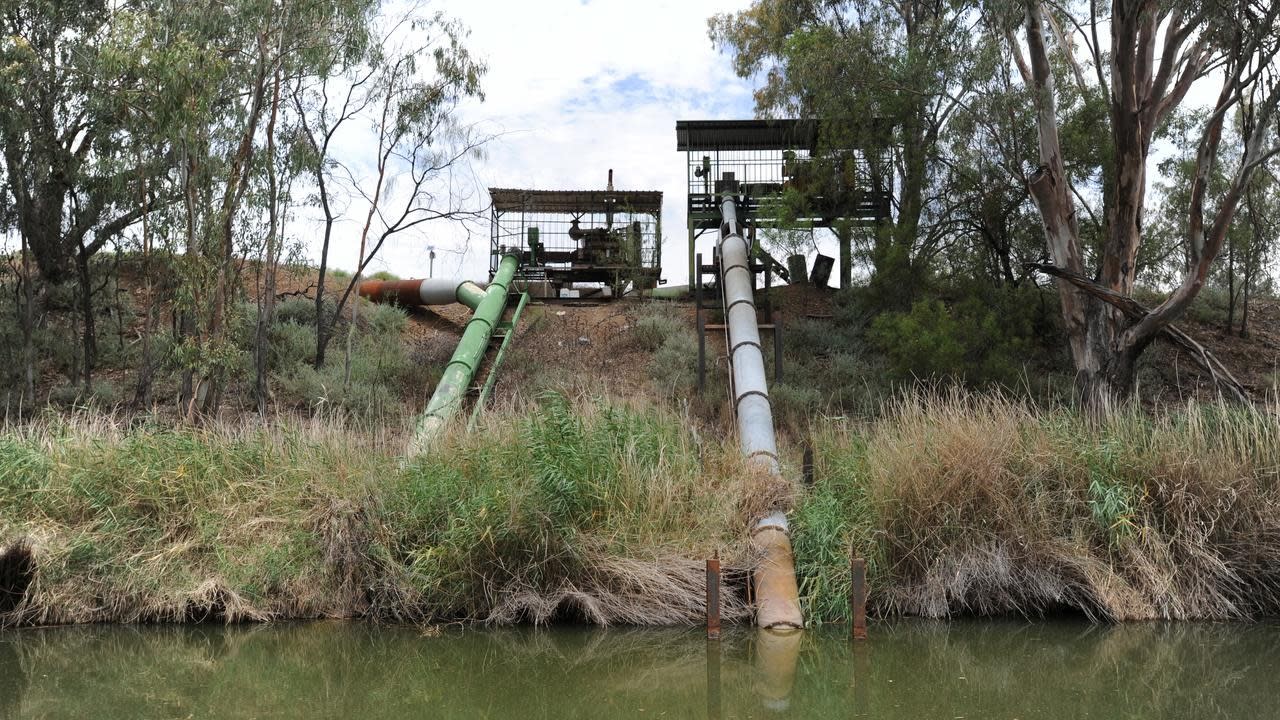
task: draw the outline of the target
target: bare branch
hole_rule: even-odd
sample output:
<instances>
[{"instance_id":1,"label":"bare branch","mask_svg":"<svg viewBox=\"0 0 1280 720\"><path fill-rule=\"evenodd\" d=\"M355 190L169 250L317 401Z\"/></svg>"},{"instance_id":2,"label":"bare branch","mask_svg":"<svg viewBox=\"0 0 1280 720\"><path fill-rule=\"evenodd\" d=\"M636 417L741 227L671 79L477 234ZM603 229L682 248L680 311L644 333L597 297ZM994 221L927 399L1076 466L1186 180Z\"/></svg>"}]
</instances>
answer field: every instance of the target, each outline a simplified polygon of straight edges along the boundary
<instances>
[{"instance_id":1,"label":"bare branch","mask_svg":"<svg viewBox=\"0 0 1280 720\"><path fill-rule=\"evenodd\" d=\"M1159 328L1159 336L1190 355L1194 361L1208 372L1217 387L1239 402L1249 402L1249 395L1247 390L1218 358L1184 332L1170 323ZM1090 295L1118 309L1131 319L1139 322L1149 317L1151 311L1132 298L1101 285L1084 276L1053 265L1041 263L1028 263L1025 267L1066 281Z\"/></svg>"}]
</instances>

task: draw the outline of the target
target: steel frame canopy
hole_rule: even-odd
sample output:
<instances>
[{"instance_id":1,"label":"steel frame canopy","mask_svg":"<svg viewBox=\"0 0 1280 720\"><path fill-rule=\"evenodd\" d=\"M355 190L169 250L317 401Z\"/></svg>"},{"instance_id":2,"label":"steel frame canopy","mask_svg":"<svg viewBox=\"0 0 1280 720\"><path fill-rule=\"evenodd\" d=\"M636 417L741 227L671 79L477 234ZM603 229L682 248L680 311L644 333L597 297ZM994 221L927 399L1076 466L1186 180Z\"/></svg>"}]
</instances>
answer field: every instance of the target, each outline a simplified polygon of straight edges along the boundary
<instances>
[{"instance_id":1,"label":"steel frame canopy","mask_svg":"<svg viewBox=\"0 0 1280 720\"><path fill-rule=\"evenodd\" d=\"M807 216L794 218L795 228L828 228L843 220L870 226L889 219L893 190L893 173L889 148L892 141L891 125L881 119L860 122L801 119L713 120L683 120L676 123L677 150L687 154L689 261L692 278L696 238L704 231L716 229L720 222L720 203L725 192L737 197L739 220L749 231L759 224L776 224L770 205L778 203L786 189L799 189L806 197Z\"/></svg>"},{"instance_id":2,"label":"steel frame canopy","mask_svg":"<svg viewBox=\"0 0 1280 720\"><path fill-rule=\"evenodd\" d=\"M489 188L492 203L491 232L491 272L495 272L498 259L508 252L516 252L522 261L516 280L525 283L546 283L547 288L554 290L571 283L596 283L609 285L616 294L629 285L639 289L650 289L661 281L660 255L662 191L613 190L610 174L610 188L603 190L546 190Z\"/></svg>"}]
</instances>

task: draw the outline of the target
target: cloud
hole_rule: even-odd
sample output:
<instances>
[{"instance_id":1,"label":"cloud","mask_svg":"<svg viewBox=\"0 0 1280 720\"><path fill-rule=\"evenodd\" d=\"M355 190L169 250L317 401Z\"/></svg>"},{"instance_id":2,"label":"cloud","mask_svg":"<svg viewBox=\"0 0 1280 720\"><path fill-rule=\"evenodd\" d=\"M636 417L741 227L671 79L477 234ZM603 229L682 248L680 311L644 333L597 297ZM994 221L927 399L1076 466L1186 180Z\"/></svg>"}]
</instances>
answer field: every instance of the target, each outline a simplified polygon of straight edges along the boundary
<instances>
[{"instance_id":1,"label":"cloud","mask_svg":"<svg viewBox=\"0 0 1280 720\"><path fill-rule=\"evenodd\" d=\"M752 117L751 86L734 75L728 58L714 50L707 34L707 17L744 8L747 0L633 3L619 0L511 2L447 0L430 5L470 27L467 48L490 66L483 83L486 102L469 102L460 109L460 119L500 135L485 148L485 159L474 162L474 181L480 186L546 189L592 189L604 187L608 170L613 168L617 188L664 191L664 275L676 284L686 281L685 160L675 149L675 120ZM426 274L428 244L438 248L436 272L478 277L488 270L488 227L486 223L467 231L456 226L434 225L392 239L369 270L387 269L403 276ZM358 243L358 223L338 228L332 261L340 267L353 267ZM483 190L472 204L486 200Z\"/></svg>"}]
</instances>

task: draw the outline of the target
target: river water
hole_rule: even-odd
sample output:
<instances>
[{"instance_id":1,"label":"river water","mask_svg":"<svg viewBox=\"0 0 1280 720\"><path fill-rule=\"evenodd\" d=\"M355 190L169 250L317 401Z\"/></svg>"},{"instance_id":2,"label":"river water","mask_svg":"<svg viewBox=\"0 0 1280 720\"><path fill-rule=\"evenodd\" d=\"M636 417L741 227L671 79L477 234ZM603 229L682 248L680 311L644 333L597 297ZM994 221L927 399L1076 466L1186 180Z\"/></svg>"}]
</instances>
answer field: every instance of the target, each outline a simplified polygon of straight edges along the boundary
<instances>
[{"instance_id":1,"label":"river water","mask_svg":"<svg viewBox=\"0 0 1280 720\"><path fill-rule=\"evenodd\" d=\"M708 643L698 630L389 628L360 623L326 622L256 626L102 626L0 630L0 718L774 718L1173 718L1280 718L1280 624L1140 624L1111 627L1072 622L901 622L872 624L870 640L852 645L838 626L787 637L730 628L719 642Z\"/></svg>"}]
</instances>

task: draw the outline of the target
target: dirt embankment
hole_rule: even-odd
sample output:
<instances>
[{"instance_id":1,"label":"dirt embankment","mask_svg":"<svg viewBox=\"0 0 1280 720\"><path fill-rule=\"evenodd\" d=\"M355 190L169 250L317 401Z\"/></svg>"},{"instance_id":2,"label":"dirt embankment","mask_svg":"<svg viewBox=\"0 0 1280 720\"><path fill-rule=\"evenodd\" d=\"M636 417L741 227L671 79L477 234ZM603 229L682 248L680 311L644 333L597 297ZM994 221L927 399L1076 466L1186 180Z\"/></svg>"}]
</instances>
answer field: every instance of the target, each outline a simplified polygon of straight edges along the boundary
<instances>
[{"instance_id":1,"label":"dirt embankment","mask_svg":"<svg viewBox=\"0 0 1280 720\"><path fill-rule=\"evenodd\" d=\"M495 400L502 403L520 394L536 376L568 390L606 391L615 396L645 398L654 395L648 374L653 352L635 341L633 331L645 301L630 297L618 301L536 302L529 304L495 388ZM1251 301L1250 332L1247 338L1225 332L1217 313L1202 312L1183 319L1178 325L1222 361L1246 388L1260 401L1275 393L1280 376L1280 300L1261 298ZM1209 400L1216 397L1213 380L1192 358L1158 341L1143 357L1139 393L1148 404L1169 404L1192 399ZM414 309L402 337L415 361L442 365L447 361L470 314L460 305ZM164 333L171 324L171 309L162 301L162 289L146 284L135 267L121 265L120 287L138 313L124 316L119 328L102 322L98 332L118 332L127 343L138 343L145 329L143 310L159 302L158 332ZM833 291L804 286L774 288L772 304L786 325L805 319L821 322L832 317ZM319 280L313 268L281 268L275 290L279 301L314 299ZM122 401L131 395L136 367L102 367L95 377L112 381L123 392ZM255 263L245 263L241 275L250 302L258 302L263 282ZM64 374L50 367L41 377L41 397L67 382ZM225 407L232 415L252 408L246 393L232 388ZM666 303L680 321L694 327L693 302ZM350 277L339 274L328 278L326 294L335 298L345 290ZM429 394L429 388L418 388L404 401L410 409L419 409ZM724 351L716 340L707 347L710 354Z\"/></svg>"}]
</instances>

